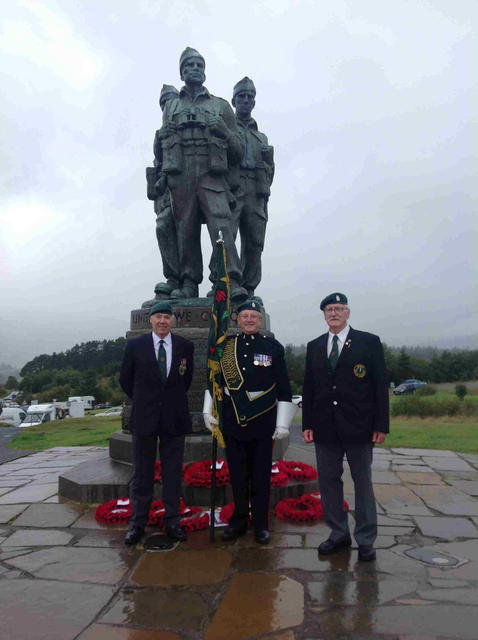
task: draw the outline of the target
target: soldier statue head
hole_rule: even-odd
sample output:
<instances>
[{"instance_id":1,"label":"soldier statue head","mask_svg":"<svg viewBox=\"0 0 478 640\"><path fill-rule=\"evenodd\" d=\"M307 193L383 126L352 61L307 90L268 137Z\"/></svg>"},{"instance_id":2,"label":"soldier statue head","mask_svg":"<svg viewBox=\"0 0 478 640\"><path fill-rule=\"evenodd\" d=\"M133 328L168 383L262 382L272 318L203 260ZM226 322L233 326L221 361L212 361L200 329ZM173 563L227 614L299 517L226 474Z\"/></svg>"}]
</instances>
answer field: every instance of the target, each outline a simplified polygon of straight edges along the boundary
<instances>
[{"instance_id":1,"label":"soldier statue head","mask_svg":"<svg viewBox=\"0 0 478 640\"><path fill-rule=\"evenodd\" d=\"M163 112L165 107L166 102L179 96L179 92L175 87L171 85L163 84L160 95L159 102L160 107Z\"/></svg>"},{"instance_id":2,"label":"soldier statue head","mask_svg":"<svg viewBox=\"0 0 478 640\"><path fill-rule=\"evenodd\" d=\"M237 117L241 120L250 120L252 109L254 108L255 104L256 89L252 80L246 76L235 85L233 89L233 94L232 103L236 110Z\"/></svg>"},{"instance_id":3,"label":"soldier statue head","mask_svg":"<svg viewBox=\"0 0 478 640\"><path fill-rule=\"evenodd\" d=\"M202 85L205 81L205 61L202 55L196 50L190 47L186 47L180 57L179 67L181 80L183 80L186 85Z\"/></svg>"}]
</instances>

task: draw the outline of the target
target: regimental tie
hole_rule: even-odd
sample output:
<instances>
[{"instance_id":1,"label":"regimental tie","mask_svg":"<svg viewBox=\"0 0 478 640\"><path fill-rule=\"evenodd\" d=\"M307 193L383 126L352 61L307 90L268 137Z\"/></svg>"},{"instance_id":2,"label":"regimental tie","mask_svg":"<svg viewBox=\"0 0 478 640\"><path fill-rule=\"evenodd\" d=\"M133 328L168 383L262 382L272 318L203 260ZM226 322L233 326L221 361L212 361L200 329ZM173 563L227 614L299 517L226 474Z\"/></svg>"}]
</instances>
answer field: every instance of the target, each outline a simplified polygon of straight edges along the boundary
<instances>
[{"instance_id":1,"label":"regimental tie","mask_svg":"<svg viewBox=\"0 0 478 640\"><path fill-rule=\"evenodd\" d=\"M164 385L167 379L167 371L166 352L164 346L164 340L161 339L159 343L158 354L158 363L161 380Z\"/></svg>"},{"instance_id":2,"label":"regimental tie","mask_svg":"<svg viewBox=\"0 0 478 640\"><path fill-rule=\"evenodd\" d=\"M329 361L332 371L336 371L335 370L339 356L338 343L338 336L334 334L332 343L332 348L329 357Z\"/></svg>"}]
</instances>

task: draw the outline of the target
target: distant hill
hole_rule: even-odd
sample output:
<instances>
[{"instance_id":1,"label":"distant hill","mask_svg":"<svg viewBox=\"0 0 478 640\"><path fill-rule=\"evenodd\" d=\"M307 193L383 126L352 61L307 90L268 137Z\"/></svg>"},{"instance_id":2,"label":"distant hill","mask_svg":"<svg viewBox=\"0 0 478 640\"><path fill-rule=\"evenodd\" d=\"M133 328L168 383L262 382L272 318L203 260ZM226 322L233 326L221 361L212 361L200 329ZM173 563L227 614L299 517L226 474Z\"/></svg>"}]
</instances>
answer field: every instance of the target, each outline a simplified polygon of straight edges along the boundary
<instances>
[{"instance_id":1,"label":"distant hill","mask_svg":"<svg viewBox=\"0 0 478 640\"><path fill-rule=\"evenodd\" d=\"M5 383L9 376L13 376L18 379L20 373L20 369L4 363L0 363L0 384Z\"/></svg>"}]
</instances>

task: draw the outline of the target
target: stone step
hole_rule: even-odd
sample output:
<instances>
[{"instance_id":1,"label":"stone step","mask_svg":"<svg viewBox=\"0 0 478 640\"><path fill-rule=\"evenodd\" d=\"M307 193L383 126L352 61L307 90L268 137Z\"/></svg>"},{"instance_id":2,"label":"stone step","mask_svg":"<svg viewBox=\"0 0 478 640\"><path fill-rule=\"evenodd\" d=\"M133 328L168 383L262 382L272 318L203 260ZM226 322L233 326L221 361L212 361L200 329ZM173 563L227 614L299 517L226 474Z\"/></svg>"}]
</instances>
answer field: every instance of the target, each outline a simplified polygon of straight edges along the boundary
<instances>
[{"instance_id":1,"label":"stone step","mask_svg":"<svg viewBox=\"0 0 478 640\"><path fill-rule=\"evenodd\" d=\"M82 503L101 503L129 495L129 484L132 477L133 469L131 465L112 460L106 452L103 458L81 464L59 476L59 494L63 497ZM296 482L292 481L284 487L271 487L271 506L275 505L281 499L287 497L298 497L304 493L317 491L317 480L306 482ZM204 506L210 504L210 489L203 487L193 487L182 483L182 494L185 501L189 506ZM233 500L231 487L216 487L216 506L222 506ZM154 485L154 499L162 498L162 486L159 482Z\"/></svg>"}]
</instances>

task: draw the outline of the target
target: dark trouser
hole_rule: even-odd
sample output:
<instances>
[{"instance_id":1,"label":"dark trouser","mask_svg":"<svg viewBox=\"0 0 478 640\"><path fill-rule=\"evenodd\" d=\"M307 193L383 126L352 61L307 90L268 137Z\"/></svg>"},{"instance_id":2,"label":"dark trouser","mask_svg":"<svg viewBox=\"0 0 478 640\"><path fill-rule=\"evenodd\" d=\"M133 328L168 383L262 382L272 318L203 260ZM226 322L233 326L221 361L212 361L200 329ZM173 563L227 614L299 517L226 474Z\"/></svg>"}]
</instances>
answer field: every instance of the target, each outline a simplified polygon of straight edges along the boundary
<instances>
[{"instance_id":1,"label":"dark trouser","mask_svg":"<svg viewBox=\"0 0 478 640\"><path fill-rule=\"evenodd\" d=\"M131 484L131 490L132 510L131 525L145 528L149 515L149 510L153 495L154 481L154 472L157 442L159 437L159 450L162 474L163 492L163 499L165 510L164 524L169 525L179 524L179 505L181 485L183 452L185 436L138 436L133 434L134 475Z\"/></svg>"},{"instance_id":2,"label":"dark trouser","mask_svg":"<svg viewBox=\"0 0 478 640\"><path fill-rule=\"evenodd\" d=\"M344 497L342 477L343 471L343 459L345 454L350 467L355 489L355 525L354 536L358 545L370 545L374 543L377 533L377 525L376 504L373 490L371 469L373 453L373 444L331 444L315 443L316 450L319 486L324 514L325 521L332 530L330 536L332 540L337 540L350 535L348 525L347 514L343 505Z\"/></svg>"},{"instance_id":3,"label":"dark trouser","mask_svg":"<svg viewBox=\"0 0 478 640\"><path fill-rule=\"evenodd\" d=\"M251 503L252 517L254 526L257 532L268 528L268 521L270 486L270 478L272 462L272 441L270 437L243 441L238 440L232 436L225 434L226 451L233 493L235 509L229 523L232 528L237 529L247 528L249 513L249 502Z\"/></svg>"}]
</instances>

